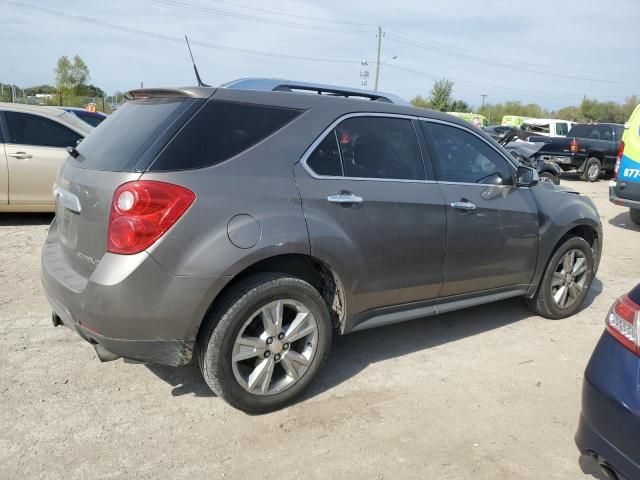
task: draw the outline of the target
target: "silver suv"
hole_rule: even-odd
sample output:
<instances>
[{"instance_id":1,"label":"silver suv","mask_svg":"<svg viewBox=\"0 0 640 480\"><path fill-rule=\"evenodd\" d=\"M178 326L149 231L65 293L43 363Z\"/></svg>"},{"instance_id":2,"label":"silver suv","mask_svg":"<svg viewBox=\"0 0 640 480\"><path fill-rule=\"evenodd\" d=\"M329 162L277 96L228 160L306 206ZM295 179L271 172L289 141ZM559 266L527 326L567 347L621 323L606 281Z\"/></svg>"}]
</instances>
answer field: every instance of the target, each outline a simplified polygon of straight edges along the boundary
<instances>
[{"instance_id":1,"label":"silver suv","mask_svg":"<svg viewBox=\"0 0 640 480\"><path fill-rule=\"evenodd\" d=\"M327 357L334 332L341 334L428 316L516 296L524 297L535 312L550 318L563 318L579 310L596 272L603 240L599 216L591 200L538 179L536 170L517 165L506 151L474 126L444 114L379 101L303 93L199 88L130 91L129 101L82 142L63 165L56 180L57 212L43 250L42 279L56 325L64 323L93 345L101 359L129 358L145 362L182 366L195 357L210 388L229 403L250 413L266 412L288 404L311 382Z\"/></svg>"}]
</instances>

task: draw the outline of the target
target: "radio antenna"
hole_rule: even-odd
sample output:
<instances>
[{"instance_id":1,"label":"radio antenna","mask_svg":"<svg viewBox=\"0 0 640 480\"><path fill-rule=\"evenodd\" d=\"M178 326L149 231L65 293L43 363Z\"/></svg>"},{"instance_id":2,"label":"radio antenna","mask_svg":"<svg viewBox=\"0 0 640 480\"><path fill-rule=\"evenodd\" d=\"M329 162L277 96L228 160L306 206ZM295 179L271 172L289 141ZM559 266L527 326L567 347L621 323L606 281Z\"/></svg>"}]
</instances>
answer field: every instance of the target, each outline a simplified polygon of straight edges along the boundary
<instances>
[{"instance_id":1,"label":"radio antenna","mask_svg":"<svg viewBox=\"0 0 640 480\"><path fill-rule=\"evenodd\" d=\"M211 85L208 85L203 82L202 81L197 68L192 52L189 41L187 35L185 35L185 38L194 69L194 71L197 81L198 86L210 87L209 86Z\"/></svg>"}]
</instances>

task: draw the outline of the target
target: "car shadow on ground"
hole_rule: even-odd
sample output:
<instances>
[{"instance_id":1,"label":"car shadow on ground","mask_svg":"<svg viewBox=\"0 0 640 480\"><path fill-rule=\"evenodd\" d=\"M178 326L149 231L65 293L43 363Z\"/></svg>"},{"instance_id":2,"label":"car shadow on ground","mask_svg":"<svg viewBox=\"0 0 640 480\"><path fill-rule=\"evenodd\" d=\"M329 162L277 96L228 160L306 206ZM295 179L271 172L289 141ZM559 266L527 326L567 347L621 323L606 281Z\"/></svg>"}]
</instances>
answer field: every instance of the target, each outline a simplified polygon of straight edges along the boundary
<instances>
[{"instance_id":1,"label":"car shadow on ground","mask_svg":"<svg viewBox=\"0 0 640 480\"><path fill-rule=\"evenodd\" d=\"M329 357L325 366L303 395L296 402L302 402L334 387L353 377L373 363L403 356L418 351L436 347L492 330L502 328L533 315L526 307L522 299L515 298L464 310L349 334L344 336L335 335ZM207 397L215 396L205 383L196 362L192 361L189 365L178 367L171 367L156 365L146 365L149 370L173 387L171 394L177 396L188 394ZM583 309L590 306L603 289L602 283L596 278L584 303Z\"/></svg>"},{"instance_id":2,"label":"car shadow on ground","mask_svg":"<svg viewBox=\"0 0 640 480\"><path fill-rule=\"evenodd\" d=\"M636 225L631 219L630 214L628 209L625 211L620 213L614 217L610 218L608 221L609 224L616 227L628 230L640 232L640 225Z\"/></svg>"},{"instance_id":3,"label":"car shadow on ground","mask_svg":"<svg viewBox=\"0 0 640 480\"><path fill-rule=\"evenodd\" d=\"M0 226L17 226L40 225L48 225L52 222L54 215L53 213L0 213Z\"/></svg>"}]
</instances>

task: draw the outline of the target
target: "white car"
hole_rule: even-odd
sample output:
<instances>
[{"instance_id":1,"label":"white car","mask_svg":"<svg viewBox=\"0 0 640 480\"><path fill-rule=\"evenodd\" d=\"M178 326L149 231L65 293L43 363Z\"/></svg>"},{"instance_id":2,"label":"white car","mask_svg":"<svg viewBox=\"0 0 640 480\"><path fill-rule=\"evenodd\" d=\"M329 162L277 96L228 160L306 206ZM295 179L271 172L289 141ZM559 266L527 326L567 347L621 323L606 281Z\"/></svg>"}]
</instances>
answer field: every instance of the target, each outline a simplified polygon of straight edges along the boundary
<instances>
[{"instance_id":1,"label":"white car","mask_svg":"<svg viewBox=\"0 0 640 480\"><path fill-rule=\"evenodd\" d=\"M524 134L524 138L528 135L533 136L564 137L566 137L569 131L575 122L556 119L537 119L531 118L526 120L521 124L520 128Z\"/></svg>"},{"instance_id":2,"label":"white car","mask_svg":"<svg viewBox=\"0 0 640 480\"><path fill-rule=\"evenodd\" d=\"M74 147L94 129L74 115L61 109L11 103L0 103L0 212L54 211L53 185L59 168L68 155L66 147Z\"/></svg>"}]
</instances>

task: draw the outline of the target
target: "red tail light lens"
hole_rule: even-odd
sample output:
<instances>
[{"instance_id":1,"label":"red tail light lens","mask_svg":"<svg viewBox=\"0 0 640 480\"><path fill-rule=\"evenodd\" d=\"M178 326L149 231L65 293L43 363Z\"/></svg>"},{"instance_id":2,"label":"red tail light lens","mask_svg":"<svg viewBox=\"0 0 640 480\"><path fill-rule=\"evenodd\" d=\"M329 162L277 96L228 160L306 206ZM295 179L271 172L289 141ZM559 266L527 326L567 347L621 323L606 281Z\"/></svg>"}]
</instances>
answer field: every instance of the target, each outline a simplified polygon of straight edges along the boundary
<instances>
[{"instance_id":1,"label":"red tail light lens","mask_svg":"<svg viewBox=\"0 0 640 480\"><path fill-rule=\"evenodd\" d=\"M578 151L579 146L577 141L575 140L577 139L573 139L570 143L570 152L573 153L577 153Z\"/></svg>"},{"instance_id":2,"label":"red tail light lens","mask_svg":"<svg viewBox=\"0 0 640 480\"><path fill-rule=\"evenodd\" d=\"M170 228L174 225L195 200L195 194L184 187L162 182L142 180L123 184L115 191L112 202L108 232L108 243L107 250L112 253L125 254L134 254L143 251L155 242Z\"/></svg>"},{"instance_id":3,"label":"red tail light lens","mask_svg":"<svg viewBox=\"0 0 640 480\"><path fill-rule=\"evenodd\" d=\"M606 323L608 331L624 346L635 354L640 356L639 332L638 327L640 316L640 306L631 300L627 295L622 295L614 304L607 316Z\"/></svg>"},{"instance_id":4,"label":"red tail light lens","mask_svg":"<svg viewBox=\"0 0 640 480\"><path fill-rule=\"evenodd\" d=\"M624 153L624 150L625 146L624 141L621 141L619 147L616 163L614 169L614 171L613 178L617 178L619 169L621 162L622 157Z\"/></svg>"}]
</instances>

